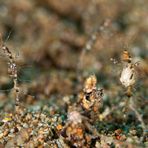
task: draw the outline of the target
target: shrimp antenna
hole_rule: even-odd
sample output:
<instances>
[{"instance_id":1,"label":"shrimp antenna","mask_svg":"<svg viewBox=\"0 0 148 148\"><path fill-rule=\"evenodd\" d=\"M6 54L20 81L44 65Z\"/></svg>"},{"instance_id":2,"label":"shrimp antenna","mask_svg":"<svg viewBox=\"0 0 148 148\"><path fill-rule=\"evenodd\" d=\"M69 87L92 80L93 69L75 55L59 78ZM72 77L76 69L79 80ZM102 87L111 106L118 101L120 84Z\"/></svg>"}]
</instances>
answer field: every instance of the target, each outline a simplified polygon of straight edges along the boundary
<instances>
[{"instance_id":1,"label":"shrimp antenna","mask_svg":"<svg viewBox=\"0 0 148 148\"><path fill-rule=\"evenodd\" d=\"M11 29L8 33L8 34L4 42L3 41L4 46L5 44L9 39L13 31L13 29Z\"/></svg>"}]
</instances>

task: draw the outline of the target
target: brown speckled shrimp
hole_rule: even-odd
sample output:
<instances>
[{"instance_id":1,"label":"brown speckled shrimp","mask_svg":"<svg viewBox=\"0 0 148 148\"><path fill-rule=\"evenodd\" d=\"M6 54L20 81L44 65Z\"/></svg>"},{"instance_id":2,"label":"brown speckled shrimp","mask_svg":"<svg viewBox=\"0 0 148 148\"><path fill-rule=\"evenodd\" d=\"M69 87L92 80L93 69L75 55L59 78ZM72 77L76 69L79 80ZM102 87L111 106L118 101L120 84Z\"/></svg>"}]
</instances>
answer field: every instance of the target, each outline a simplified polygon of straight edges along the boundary
<instances>
[{"instance_id":1,"label":"brown speckled shrimp","mask_svg":"<svg viewBox=\"0 0 148 148\"><path fill-rule=\"evenodd\" d=\"M19 89L18 85L18 74L16 73L18 73L17 69L17 65L15 61L15 59L12 53L8 47L3 44L2 45L1 50L2 48L3 52L8 59L8 73L13 80L14 86L15 87L13 87L16 93L16 106L18 106L20 98L19 100L20 87Z\"/></svg>"}]
</instances>

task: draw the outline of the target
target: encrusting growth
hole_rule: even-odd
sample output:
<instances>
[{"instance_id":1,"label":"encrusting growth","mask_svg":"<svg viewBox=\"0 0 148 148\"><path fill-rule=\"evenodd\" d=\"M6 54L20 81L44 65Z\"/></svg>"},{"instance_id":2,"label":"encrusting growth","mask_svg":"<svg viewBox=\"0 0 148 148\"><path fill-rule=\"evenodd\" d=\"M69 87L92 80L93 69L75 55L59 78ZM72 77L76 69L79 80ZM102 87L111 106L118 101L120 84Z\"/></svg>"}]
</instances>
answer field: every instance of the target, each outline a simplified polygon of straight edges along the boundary
<instances>
[{"instance_id":1,"label":"encrusting growth","mask_svg":"<svg viewBox=\"0 0 148 148\"><path fill-rule=\"evenodd\" d=\"M84 84L84 88L83 91L80 96L80 101L83 108L88 111L93 110L95 112L97 112L100 107L102 103L103 89L97 89L96 84L97 84L97 80L95 75L91 75L91 76L87 78Z\"/></svg>"},{"instance_id":2,"label":"encrusting growth","mask_svg":"<svg viewBox=\"0 0 148 148\"><path fill-rule=\"evenodd\" d=\"M72 148L73 146L78 148L85 147L90 147L92 144L92 140L93 142L94 147L96 142L99 138L99 135L95 127L93 126L95 122L98 118L95 116L99 115L99 109L102 103L102 97L103 93L101 88L101 90L97 89L96 84L97 84L97 80L95 75L91 75L85 80L84 84L84 88L82 93L80 94L77 102L71 106L69 106L67 117L68 118L66 124L62 130L61 135Z\"/></svg>"},{"instance_id":3,"label":"encrusting growth","mask_svg":"<svg viewBox=\"0 0 148 148\"><path fill-rule=\"evenodd\" d=\"M1 48L8 59L8 72L9 76L13 79L14 87L13 87L16 93L16 102L15 103L17 107L19 104L20 99L19 98L20 89L18 85L18 76L17 72L18 74L17 69L17 65L15 61L15 58L14 58L12 53L7 46L5 46L2 42L2 47Z\"/></svg>"}]
</instances>

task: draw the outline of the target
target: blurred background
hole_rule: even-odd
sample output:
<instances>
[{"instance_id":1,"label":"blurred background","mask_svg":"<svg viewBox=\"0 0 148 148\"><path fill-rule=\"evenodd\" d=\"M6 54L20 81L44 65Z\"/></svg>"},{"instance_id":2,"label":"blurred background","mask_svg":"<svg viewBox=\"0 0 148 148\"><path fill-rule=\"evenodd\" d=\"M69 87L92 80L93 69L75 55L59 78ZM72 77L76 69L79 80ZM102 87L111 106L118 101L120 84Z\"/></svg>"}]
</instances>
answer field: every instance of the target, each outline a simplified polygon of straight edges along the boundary
<instances>
[{"instance_id":1,"label":"blurred background","mask_svg":"<svg viewBox=\"0 0 148 148\"><path fill-rule=\"evenodd\" d=\"M106 106L116 105L120 100L121 102L125 90L122 87L119 81L120 69L123 67L119 64L113 64L110 59L114 58L120 62L120 56L123 50L126 49L130 51L135 61L140 61L140 65L137 69L138 75L138 79L134 93L137 98L136 100L138 104L145 113L146 117L146 108L145 103L148 103L147 98L147 93L146 89L148 82L147 76L148 72L147 62L148 44L148 0L92 0L12 0L0 0L0 31L4 43L12 52L18 65L20 87L24 96L22 99L27 105L31 104L32 105L39 101L44 102L54 99L53 100L61 103L64 96L70 96L75 97L82 88L84 79L91 74L96 74L98 81L98 87L104 88L105 92L104 101ZM7 72L7 60L1 50L0 67L0 90L1 110L5 105L5 110L11 110L12 108L11 104L6 103L8 100L14 102L14 95L12 90L13 84ZM93 34L97 37L91 49L84 52L86 44L90 41ZM79 69L79 64L81 64L81 68Z\"/></svg>"}]
</instances>

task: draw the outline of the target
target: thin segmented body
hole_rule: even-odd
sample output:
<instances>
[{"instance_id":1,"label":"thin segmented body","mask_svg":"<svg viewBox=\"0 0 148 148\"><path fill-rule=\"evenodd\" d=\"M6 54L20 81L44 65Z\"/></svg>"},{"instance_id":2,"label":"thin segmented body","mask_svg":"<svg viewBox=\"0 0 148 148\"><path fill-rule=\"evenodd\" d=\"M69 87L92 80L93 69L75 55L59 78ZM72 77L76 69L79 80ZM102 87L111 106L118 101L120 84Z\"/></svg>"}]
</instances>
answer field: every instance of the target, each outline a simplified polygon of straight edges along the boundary
<instances>
[{"instance_id":1,"label":"thin segmented body","mask_svg":"<svg viewBox=\"0 0 148 148\"><path fill-rule=\"evenodd\" d=\"M19 96L20 90L18 86L18 76L17 72L18 74L17 70L17 66L14 58L12 54L12 53L7 46L3 45L2 44L2 49L4 53L8 58L8 72L10 76L13 80L14 85L14 89L16 93L16 105L20 104L19 103Z\"/></svg>"}]
</instances>

